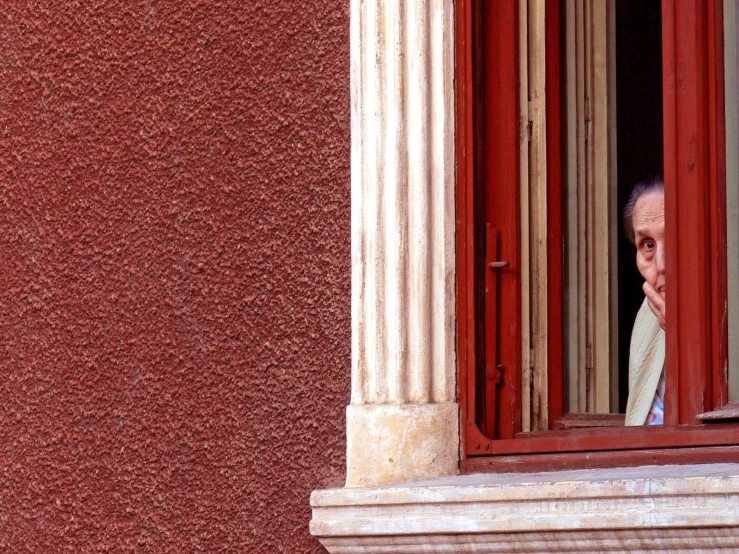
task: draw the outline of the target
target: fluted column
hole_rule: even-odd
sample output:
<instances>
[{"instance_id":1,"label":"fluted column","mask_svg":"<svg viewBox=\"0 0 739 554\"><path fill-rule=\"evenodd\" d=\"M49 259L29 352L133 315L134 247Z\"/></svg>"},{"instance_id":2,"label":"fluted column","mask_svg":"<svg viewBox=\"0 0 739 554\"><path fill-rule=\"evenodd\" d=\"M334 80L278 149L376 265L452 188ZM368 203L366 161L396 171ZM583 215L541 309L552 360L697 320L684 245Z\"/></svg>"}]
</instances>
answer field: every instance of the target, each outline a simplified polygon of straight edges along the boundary
<instances>
[{"instance_id":1,"label":"fluted column","mask_svg":"<svg viewBox=\"0 0 739 554\"><path fill-rule=\"evenodd\" d=\"M347 414L348 436L348 485L370 485L451 474L457 471L458 447L458 408L455 398L454 140L454 103L453 0L351 0L352 227L352 392Z\"/></svg>"}]
</instances>

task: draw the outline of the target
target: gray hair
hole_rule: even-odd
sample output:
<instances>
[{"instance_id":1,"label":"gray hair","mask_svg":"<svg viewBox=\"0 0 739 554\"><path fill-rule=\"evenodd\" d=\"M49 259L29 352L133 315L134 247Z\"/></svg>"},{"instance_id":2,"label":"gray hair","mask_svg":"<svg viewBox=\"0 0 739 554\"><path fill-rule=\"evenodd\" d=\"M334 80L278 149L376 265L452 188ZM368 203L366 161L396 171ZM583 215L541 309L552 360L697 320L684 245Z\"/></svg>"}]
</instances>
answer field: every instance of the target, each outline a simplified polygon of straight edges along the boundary
<instances>
[{"instance_id":1,"label":"gray hair","mask_svg":"<svg viewBox=\"0 0 739 554\"><path fill-rule=\"evenodd\" d=\"M625 232L630 241L635 244L635 237L633 225L633 218L635 206L638 200L644 195L653 192L660 192L664 193L664 181L661 175L655 178L637 183L634 187L624 208L623 217Z\"/></svg>"}]
</instances>

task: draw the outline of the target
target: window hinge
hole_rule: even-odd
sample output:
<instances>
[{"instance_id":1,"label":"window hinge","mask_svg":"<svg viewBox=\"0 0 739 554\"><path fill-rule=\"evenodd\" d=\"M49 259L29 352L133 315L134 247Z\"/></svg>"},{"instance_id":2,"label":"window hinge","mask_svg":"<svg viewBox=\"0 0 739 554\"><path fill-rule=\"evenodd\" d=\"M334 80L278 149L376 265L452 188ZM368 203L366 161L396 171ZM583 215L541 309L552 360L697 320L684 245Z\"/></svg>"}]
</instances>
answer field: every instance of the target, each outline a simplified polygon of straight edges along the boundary
<instances>
[{"instance_id":1,"label":"window hinge","mask_svg":"<svg viewBox=\"0 0 739 554\"><path fill-rule=\"evenodd\" d=\"M527 140L531 143L533 132L533 106L531 101L528 101L528 105L527 108L528 112L527 131Z\"/></svg>"},{"instance_id":2,"label":"window hinge","mask_svg":"<svg viewBox=\"0 0 739 554\"><path fill-rule=\"evenodd\" d=\"M533 363L534 357L534 350L532 347L530 350L530 355L529 359L530 363L529 382L529 388L530 394L533 394L534 388L534 379L535 367Z\"/></svg>"},{"instance_id":3,"label":"window hinge","mask_svg":"<svg viewBox=\"0 0 739 554\"><path fill-rule=\"evenodd\" d=\"M586 392L589 392L591 388L592 375L593 371L593 361L592 346L588 345L586 348Z\"/></svg>"},{"instance_id":4,"label":"window hinge","mask_svg":"<svg viewBox=\"0 0 739 554\"><path fill-rule=\"evenodd\" d=\"M586 368L589 369L593 369L594 364L593 361L593 356L592 345L588 345L586 348Z\"/></svg>"}]
</instances>

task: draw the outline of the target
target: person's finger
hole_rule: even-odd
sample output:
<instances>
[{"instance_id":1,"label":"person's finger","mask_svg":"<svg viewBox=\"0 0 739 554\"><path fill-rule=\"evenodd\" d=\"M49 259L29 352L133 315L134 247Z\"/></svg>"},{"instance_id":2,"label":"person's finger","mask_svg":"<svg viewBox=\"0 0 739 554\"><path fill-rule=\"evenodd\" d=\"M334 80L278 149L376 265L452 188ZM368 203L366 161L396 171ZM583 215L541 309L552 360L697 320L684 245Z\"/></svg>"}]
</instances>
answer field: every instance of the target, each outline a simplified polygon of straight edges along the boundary
<instances>
[{"instance_id":1,"label":"person's finger","mask_svg":"<svg viewBox=\"0 0 739 554\"><path fill-rule=\"evenodd\" d=\"M665 329L666 321L665 323L664 313L658 309L655 305L648 300L648 305L650 309L653 313L657 319L658 323L663 330Z\"/></svg>"},{"instance_id":2,"label":"person's finger","mask_svg":"<svg viewBox=\"0 0 739 554\"><path fill-rule=\"evenodd\" d=\"M658 319L662 322L664 318L664 311L656 304L648 298L647 297L647 302L650 309Z\"/></svg>"},{"instance_id":3,"label":"person's finger","mask_svg":"<svg viewBox=\"0 0 739 554\"><path fill-rule=\"evenodd\" d=\"M653 287L646 281L643 286L643 290L648 299L652 301L655 305L662 310L664 310L665 301L661 294Z\"/></svg>"},{"instance_id":4,"label":"person's finger","mask_svg":"<svg viewBox=\"0 0 739 554\"><path fill-rule=\"evenodd\" d=\"M647 302L650 309L658 319L661 317L661 313L648 296L647 298Z\"/></svg>"},{"instance_id":5,"label":"person's finger","mask_svg":"<svg viewBox=\"0 0 739 554\"><path fill-rule=\"evenodd\" d=\"M666 322L665 315L665 303L664 299L649 283L645 282L643 286L643 289L647 298L647 303L651 310L657 318L660 325L664 330Z\"/></svg>"},{"instance_id":6,"label":"person's finger","mask_svg":"<svg viewBox=\"0 0 739 554\"><path fill-rule=\"evenodd\" d=\"M642 287L643 290L646 296L652 296L654 292L656 292L655 288L647 281L644 281Z\"/></svg>"},{"instance_id":7,"label":"person's finger","mask_svg":"<svg viewBox=\"0 0 739 554\"><path fill-rule=\"evenodd\" d=\"M653 303L662 314L664 314L665 308L665 301L663 297L655 290L653 294L649 296Z\"/></svg>"}]
</instances>

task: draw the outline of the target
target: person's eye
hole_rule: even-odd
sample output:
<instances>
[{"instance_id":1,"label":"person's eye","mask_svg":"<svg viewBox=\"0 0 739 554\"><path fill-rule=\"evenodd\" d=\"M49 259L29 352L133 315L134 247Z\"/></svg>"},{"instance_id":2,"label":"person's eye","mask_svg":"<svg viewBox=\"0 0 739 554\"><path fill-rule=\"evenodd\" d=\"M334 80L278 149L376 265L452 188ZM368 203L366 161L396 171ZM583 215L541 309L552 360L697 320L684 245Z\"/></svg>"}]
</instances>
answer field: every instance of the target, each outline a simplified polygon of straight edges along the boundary
<instances>
[{"instance_id":1,"label":"person's eye","mask_svg":"<svg viewBox=\"0 0 739 554\"><path fill-rule=\"evenodd\" d=\"M644 241L643 246L646 250L652 250L654 247L654 242L649 240L645 240L647 241Z\"/></svg>"}]
</instances>

